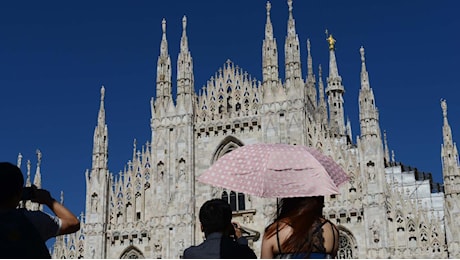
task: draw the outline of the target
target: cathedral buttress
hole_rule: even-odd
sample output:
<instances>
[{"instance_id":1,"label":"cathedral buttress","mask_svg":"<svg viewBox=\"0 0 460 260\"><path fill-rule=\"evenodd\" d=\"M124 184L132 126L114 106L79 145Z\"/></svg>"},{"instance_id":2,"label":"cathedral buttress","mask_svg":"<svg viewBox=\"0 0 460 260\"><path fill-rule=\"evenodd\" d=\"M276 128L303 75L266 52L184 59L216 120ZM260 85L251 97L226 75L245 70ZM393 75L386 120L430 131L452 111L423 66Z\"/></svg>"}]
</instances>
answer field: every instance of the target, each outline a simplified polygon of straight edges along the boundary
<instances>
[{"instance_id":1,"label":"cathedral buttress","mask_svg":"<svg viewBox=\"0 0 460 260\"><path fill-rule=\"evenodd\" d=\"M86 258L106 258L105 252L106 240L104 235L106 228L108 207L109 189L108 152L108 129L105 120L104 98L105 94L105 89L102 85L101 92L100 108L98 114L98 123L94 132L93 146L92 165L91 172L86 171L86 183L87 187L86 196L86 220L85 225L87 233L87 241L85 250Z\"/></svg>"},{"instance_id":2,"label":"cathedral buttress","mask_svg":"<svg viewBox=\"0 0 460 260\"><path fill-rule=\"evenodd\" d=\"M441 147L441 155L443 172L445 204L446 234L449 258L460 258L460 235L458 227L458 223L460 223L460 175L458 153L456 145L453 141L452 132L447 117L447 103L445 99L441 100L441 105L443 112L444 123L443 126L443 143Z\"/></svg>"},{"instance_id":3,"label":"cathedral buttress","mask_svg":"<svg viewBox=\"0 0 460 260\"><path fill-rule=\"evenodd\" d=\"M293 8L292 4L292 0L288 0L289 14L288 24L287 29L287 36L285 42L285 84L287 95L289 99L296 99L303 96L303 82L301 70L300 49L298 36L296 32L295 25L295 21L292 12Z\"/></svg>"},{"instance_id":4,"label":"cathedral buttress","mask_svg":"<svg viewBox=\"0 0 460 260\"><path fill-rule=\"evenodd\" d=\"M330 128L333 134L339 137L344 135L345 131L344 115L343 102L344 104L343 96L344 92L345 92L341 76L339 76L335 53L335 44L336 40L330 34L327 39L329 46L330 53L329 68L329 76L327 79L327 85L326 92L328 96L329 108L330 124Z\"/></svg>"},{"instance_id":5,"label":"cathedral buttress","mask_svg":"<svg viewBox=\"0 0 460 260\"><path fill-rule=\"evenodd\" d=\"M177 110L179 114L192 113L193 104L192 104L194 88L193 61L189 50L187 37L186 32L187 19L185 15L182 20L183 28L180 47L180 52L178 56L177 69Z\"/></svg>"},{"instance_id":6,"label":"cathedral buttress","mask_svg":"<svg viewBox=\"0 0 460 260\"><path fill-rule=\"evenodd\" d=\"M375 104L373 92L370 87L368 73L366 69L364 53L364 49L362 46L360 50L362 66L361 75L361 87L359 95L359 108L361 135L359 139L358 146L360 157L360 172L363 184L365 214L366 228L369 230L366 242L370 251L370 256L376 258L382 257L386 258L390 255L386 250L389 246L389 232L388 222L382 222L381 217L386 214L386 208L381 206L385 203L386 198L384 194L387 189L386 184L384 161L384 151L380 131L378 110Z\"/></svg>"}]
</instances>

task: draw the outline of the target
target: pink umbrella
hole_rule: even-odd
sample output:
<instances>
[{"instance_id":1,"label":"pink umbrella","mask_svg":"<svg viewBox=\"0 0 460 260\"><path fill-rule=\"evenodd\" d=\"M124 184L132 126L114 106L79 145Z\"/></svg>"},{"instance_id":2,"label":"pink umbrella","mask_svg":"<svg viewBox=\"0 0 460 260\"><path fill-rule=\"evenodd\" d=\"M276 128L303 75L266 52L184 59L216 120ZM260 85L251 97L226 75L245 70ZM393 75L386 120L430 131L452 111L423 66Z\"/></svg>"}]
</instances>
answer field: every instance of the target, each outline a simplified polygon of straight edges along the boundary
<instances>
[{"instance_id":1,"label":"pink umbrella","mask_svg":"<svg viewBox=\"0 0 460 260\"><path fill-rule=\"evenodd\" d=\"M279 198L290 197L321 196L335 194L339 194L338 187L348 180L348 176L332 158L324 155L314 148L298 145L276 144L254 144L241 147L221 157L207 170L198 178L199 181L207 184L261 197Z\"/></svg>"}]
</instances>

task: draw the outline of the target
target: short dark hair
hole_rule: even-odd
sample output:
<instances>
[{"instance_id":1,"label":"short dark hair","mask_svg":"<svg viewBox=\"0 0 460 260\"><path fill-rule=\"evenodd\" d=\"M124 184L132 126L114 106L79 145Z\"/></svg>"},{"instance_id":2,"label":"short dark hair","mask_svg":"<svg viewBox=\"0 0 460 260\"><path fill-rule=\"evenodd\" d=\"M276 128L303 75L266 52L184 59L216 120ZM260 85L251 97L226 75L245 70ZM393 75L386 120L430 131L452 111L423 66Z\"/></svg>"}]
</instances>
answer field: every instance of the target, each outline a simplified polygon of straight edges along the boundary
<instances>
[{"instance_id":1,"label":"short dark hair","mask_svg":"<svg viewBox=\"0 0 460 260\"><path fill-rule=\"evenodd\" d=\"M14 196L19 195L22 190L24 183L24 178L22 173L20 169L15 165L11 163L7 162L0 162L0 202L4 202L14 197Z\"/></svg>"},{"instance_id":2,"label":"short dark hair","mask_svg":"<svg viewBox=\"0 0 460 260\"><path fill-rule=\"evenodd\" d=\"M199 218L203 228L203 232L204 232L206 236L211 233L216 232L226 232L231 224L232 215L232 211L230 205L225 201L221 199L212 199L205 202L200 209Z\"/></svg>"}]
</instances>

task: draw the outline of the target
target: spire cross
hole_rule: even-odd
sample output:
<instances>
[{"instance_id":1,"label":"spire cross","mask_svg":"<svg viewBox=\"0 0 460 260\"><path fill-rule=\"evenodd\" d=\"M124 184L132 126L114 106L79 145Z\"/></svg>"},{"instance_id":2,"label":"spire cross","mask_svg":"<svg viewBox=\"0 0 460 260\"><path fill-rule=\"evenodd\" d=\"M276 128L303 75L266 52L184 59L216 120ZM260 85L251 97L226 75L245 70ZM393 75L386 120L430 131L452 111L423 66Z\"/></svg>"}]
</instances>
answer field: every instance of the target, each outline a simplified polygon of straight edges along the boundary
<instances>
[{"instance_id":1,"label":"spire cross","mask_svg":"<svg viewBox=\"0 0 460 260\"><path fill-rule=\"evenodd\" d=\"M271 3L268 1L267 0L266 8L267 12L267 16L271 15L270 14L271 7Z\"/></svg>"}]
</instances>

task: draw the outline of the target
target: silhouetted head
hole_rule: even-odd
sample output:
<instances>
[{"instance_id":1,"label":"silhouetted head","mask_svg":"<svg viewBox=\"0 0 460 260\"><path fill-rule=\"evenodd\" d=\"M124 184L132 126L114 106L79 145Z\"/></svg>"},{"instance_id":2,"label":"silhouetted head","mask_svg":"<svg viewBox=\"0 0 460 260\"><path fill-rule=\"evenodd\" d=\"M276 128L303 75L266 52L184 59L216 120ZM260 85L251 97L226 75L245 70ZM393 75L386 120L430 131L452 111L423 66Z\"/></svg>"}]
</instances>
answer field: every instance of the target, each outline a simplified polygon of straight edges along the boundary
<instances>
[{"instance_id":1,"label":"silhouetted head","mask_svg":"<svg viewBox=\"0 0 460 260\"><path fill-rule=\"evenodd\" d=\"M230 205L225 201L221 199L212 199L204 203L200 209L199 216L200 221L202 226L202 230L207 237L210 233L219 232L224 233L228 232L229 226L231 226L232 212Z\"/></svg>"},{"instance_id":2,"label":"silhouetted head","mask_svg":"<svg viewBox=\"0 0 460 260\"><path fill-rule=\"evenodd\" d=\"M20 169L16 166L8 162L0 162L0 208L15 208L19 202L21 195L24 183L24 178L22 173Z\"/></svg>"}]
</instances>

